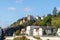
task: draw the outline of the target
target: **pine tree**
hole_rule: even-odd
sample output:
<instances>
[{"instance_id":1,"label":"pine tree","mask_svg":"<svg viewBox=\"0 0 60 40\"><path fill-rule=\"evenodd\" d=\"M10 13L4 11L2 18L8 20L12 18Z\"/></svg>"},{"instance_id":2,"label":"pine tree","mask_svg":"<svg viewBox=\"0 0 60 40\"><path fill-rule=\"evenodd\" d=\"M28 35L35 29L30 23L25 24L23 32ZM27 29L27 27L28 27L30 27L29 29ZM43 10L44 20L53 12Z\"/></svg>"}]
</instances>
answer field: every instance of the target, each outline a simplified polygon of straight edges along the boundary
<instances>
[{"instance_id":1,"label":"pine tree","mask_svg":"<svg viewBox=\"0 0 60 40\"><path fill-rule=\"evenodd\" d=\"M57 11L56 7L54 7L53 12L53 16L56 17L57 15Z\"/></svg>"}]
</instances>

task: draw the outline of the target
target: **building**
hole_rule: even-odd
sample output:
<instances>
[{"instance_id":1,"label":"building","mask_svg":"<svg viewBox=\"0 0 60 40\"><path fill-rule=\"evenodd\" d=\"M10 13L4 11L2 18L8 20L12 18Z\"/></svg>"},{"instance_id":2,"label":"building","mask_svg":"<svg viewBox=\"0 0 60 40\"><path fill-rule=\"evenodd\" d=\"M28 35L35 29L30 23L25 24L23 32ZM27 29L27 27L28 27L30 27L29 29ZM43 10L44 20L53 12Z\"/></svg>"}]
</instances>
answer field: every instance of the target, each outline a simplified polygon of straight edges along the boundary
<instances>
[{"instance_id":1,"label":"building","mask_svg":"<svg viewBox=\"0 0 60 40\"><path fill-rule=\"evenodd\" d=\"M57 35L60 36L60 28L58 28Z\"/></svg>"},{"instance_id":2,"label":"building","mask_svg":"<svg viewBox=\"0 0 60 40\"><path fill-rule=\"evenodd\" d=\"M26 22L24 18L23 21L24 24Z\"/></svg>"},{"instance_id":3,"label":"building","mask_svg":"<svg viewBox=\"0 0 60 40\"><path fill-rule=\"evenodd\" d=\"M24 18L20 20L20 24L22 24L26 22L31 20L35 20L35 18L33 16L29 15L25 17L22 17Z\"/></svg>"},{"instance_id":4,"label":"building","mask_svg":"<svg viewBox=\"0 0 60 40\"><path fill-rule=\"evenodd\" d=\"M36 20L38 20L42 18L38 16L37 17L36 15Z\"/></svg>"},{"instance_id":5,"label":"building","mask_svg":"<svg viewBox=\"0 0 60 40\"><path fill-rule=\"evenodd\" d=\"M25 34L26 31L25 28L22 28L21 30L21 34Z\"/></svg>"},{"instance_id":6,"label":"building","mask_svg":"<svg viewBox=\"0 0 60 40\"><path fill-rule=\"evenodd\" d=\"M47 27L43 26L27 26L26 30L26 34L29 36L41 36L53 34L54 36L55 32L55 28L48 26L50 27L45 26Z\"/></svg>"},{"instance_id":7,"label":"building","mask_svg":"<svg viewBox=\"0 0 60 40\"><path fill-rule=\"evenodd\" d=\"M42 16L41 19L43 20L45 16Z\"/></svg>"},{"instance_id":8,"label":"building","mask_svg":"<svg viewBox=\"0 0 60 40\"><path fill-rule=\"evenodd\" d=\"M23 24L23 21L20 21L20 24Z\"/></svg>"},{"instance_id":9,"label":"building","mask_svg":"<svg viewBox=\"0 0 60 40\"><path fill-rule=\"evenodd\" d=\"M34 17L30 15L28 15L27 18L27 20L34 20Z\"/></svg>"}]
</instances>

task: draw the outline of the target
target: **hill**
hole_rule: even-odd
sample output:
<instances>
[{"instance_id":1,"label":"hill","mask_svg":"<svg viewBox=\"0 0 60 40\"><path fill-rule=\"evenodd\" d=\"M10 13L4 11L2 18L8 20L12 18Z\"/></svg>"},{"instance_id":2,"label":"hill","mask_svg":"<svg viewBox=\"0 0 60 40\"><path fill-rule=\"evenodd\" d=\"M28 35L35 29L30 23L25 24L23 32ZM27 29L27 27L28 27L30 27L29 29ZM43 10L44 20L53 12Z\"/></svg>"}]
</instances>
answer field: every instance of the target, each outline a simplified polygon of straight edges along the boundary
<instances>
[{"instance_id":1,"label":"hill","mask_svg":"<svg viewBox=\"0 0 60 40\"><path fill-rule=\"evenodd\" d=\"M16 30L20 30L20 32L22 28L26 28L26 26L34 25L34 23L41 19L38 15L36 18L31 15L29 15L27 16L17 20L16 22L12 23L9 27L4 30L5 31L5 35L13 35L14 32L16 32Z\"/></svg>"}]
</instances>

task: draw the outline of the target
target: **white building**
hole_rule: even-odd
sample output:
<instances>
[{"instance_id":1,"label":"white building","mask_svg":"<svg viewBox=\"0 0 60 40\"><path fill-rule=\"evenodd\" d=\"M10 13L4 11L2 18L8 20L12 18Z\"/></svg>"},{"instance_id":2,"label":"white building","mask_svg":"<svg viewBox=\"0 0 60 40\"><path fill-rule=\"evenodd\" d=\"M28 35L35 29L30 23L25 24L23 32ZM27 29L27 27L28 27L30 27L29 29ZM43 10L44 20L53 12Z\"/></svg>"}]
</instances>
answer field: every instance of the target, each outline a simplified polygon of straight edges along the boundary
<instances>
[{"instance_id":1,"label":"white building","mask_svg":"<svg viewBox=\"0 0 60 40\"><path fill-rule=\"evenodd\" d=\"M58 28L57 35L60 36L60 28Z\"/></svg>"},{"instance_id":2,"label":"white building","mask_svg":"<svg viewBox=\"0 0 60 40\"><path fill-rule=\"evenodd\" d=\"M34 29L33 30L33 36L42 36L43 35L43 31L42 28L36 28Z\"/></svg>"},{"instance_id":3,"label":"white building","mask_svg":"<svg viewBox=\"0 0 60 40\"><path fill-rule=\"evenodd\" d=\"M27 20L34 20L34 17L30 15L28 15L27 18Z\"/></svg>"},{"instance_id":4,"label":"white building","mask_svg":"<svg viewBox=\"0 0 60 40\"><path fill-rule=\"evenodd\" d=\"M26 34L30 36L38 36L49 35L52 33L53 34L55 34L55 28L48 26L50 27L45 26L47 27L43 26L27 26L26 30Z\"/></svg>"},{"instance_id":5,"label":"white building","mask_svg":"<svg viewBox=\"0 0 60 40\"><path fill-rule=\"evenodd\" d=\"M23 21L20 21L20 24L23 24Z\"/></svg>"},{"instance_id":6,"label":"white building","mask_svg":"<svg viewBox=\"0 0 60 40\"><path fill-rule=\"evenodd\" d=\"M26 22L24 18L23 21L24 24Z\"/></svg>"},{"instance_id":7,"label":"white building","mask_svg":"<svg viewBox=\"0 0 60 40\"><path fill-rule=\"evenodd\" d=\"M36 16L37 21L39 19L41 18L38 16Z\"/></svg>"},{"instance_id":8,"label":"white building","mask_svg":"<svg viewBox=\"0 0 60 40\"><path fill-rule=\"evenodd\" d=\"M25 34L25 28L22 28L20 33L23 34Z\"/></svg>"},{"instance_id":9,"label":"white building","mask_svg":"<svg viewBox=\"0 0 60 40\"><path fill-rule=\"evenodd\" d=\"M38 35L42 36L42 32L43 32L42 28L39 27L41 26L27 26L26 30L26 34L30 36L38 36Z\"/></svg>"}]
</instances>

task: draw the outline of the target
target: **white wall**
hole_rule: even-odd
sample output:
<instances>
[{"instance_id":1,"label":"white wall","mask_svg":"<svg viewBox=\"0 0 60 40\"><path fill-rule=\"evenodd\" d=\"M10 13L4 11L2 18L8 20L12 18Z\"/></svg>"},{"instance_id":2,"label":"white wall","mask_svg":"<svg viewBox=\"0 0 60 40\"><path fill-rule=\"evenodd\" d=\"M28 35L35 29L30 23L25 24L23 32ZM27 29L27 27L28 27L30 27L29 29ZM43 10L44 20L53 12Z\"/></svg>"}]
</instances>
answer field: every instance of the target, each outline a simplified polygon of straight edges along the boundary
<instances>
[{"instance_id":1,"label":"white wall","mask_svg":"<svg viewBox=\"0 0 60 40\"><path fill-rule=\"evenodd\" d=\"M26 34L30 35L28 36L33 36L33 30L32 26L27 26L26 30Z\"/></svg>"},{"instance_id":2,"label":"white wall","mask_svg":"<svg viewBox=\"0 0 60 40\"><path fill-rule=\"evenodd\" d=\"M60 28L58 28L57 35L60 36Z\"/></svg>"},{"instance_id":3,"label":"white wall","mask_svg":"<svg viewBox=\"0 0 60 40\"><path fill-rule=\"evenodd\" d=\"M39 34L39 32L36 32L36 29L33 29L33 36L38 36Z\"/></svg>"},{"instance_id":4,"label":"white wall","mask_svg":"<svg viewBox=\"0 0 60 40\"><path fill-rule=\"evenodd\" d=\"M42 36L43 34L43 29L41 28L40 27L37 33L35 28L33 31L33 36Z\"/></svg>"},{"instance_id":5,"label":"white wall","mask_svg":"<svg viewBox=\"0 0 60 40\"><path fill-rule=\"evenodd\" d=\"M42 36L43 34L43 29L41 28L39 28L39 35Z\"/></svg>"},{"instance_id":6,"label":"white wall","mask_svg":"<svg viewBox=\"0 0 60 40\"><path fill-rule=\"evenodd\" d=\"M46 39L53 40L60 40L60 37L54 36L52 37L39 37L43 40L48 40Z\"/></svg>"}]
</instances>

